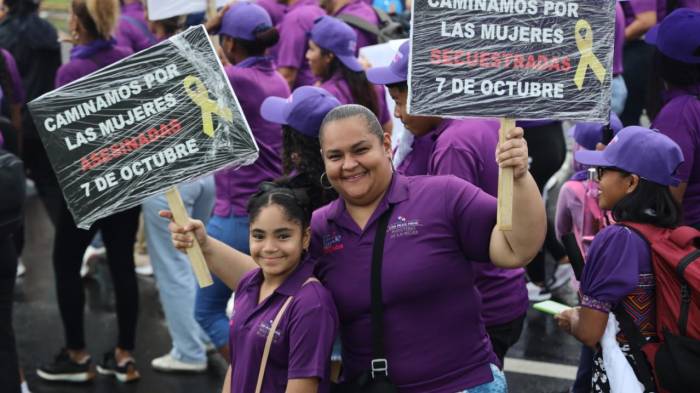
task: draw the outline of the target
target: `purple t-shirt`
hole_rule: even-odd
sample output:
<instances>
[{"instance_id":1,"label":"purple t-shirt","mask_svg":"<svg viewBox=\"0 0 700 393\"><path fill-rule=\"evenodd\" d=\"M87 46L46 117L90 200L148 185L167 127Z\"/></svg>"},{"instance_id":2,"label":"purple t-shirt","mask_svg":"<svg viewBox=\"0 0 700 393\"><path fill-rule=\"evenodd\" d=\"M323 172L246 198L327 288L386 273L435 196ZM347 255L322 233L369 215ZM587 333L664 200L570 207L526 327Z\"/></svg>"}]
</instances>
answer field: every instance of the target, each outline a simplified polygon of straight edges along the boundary
<instances>
[{"instance_id":1,"label":"purple t-shirt","mask_svg":"<svg viewBox=\"0 0 700 393\"><path fill-rule=\"evenodd\" d=\"M343 200L339 199L315 211L312 220L312 254L318 257L317 275L333 295L340 316L344 377L352 378L369 369L372 357L370 305L370 274L374 239L379 217L393 204L393 209L388 224L383 256L384 344L391 378L402 393L455 392L492 381L489 363L497 363L481 317L481 301L474 280L474 261L488 263L490 237L496 218L496 199L470 184L453 176L427 176L405 177L394 173L388 190L364 229L360 229L347 211Z\"/></svg>"},{"instance_id":2,"label":"purple t-shirt","mask_svg":"<svg viewBox=\"0 0 700 393\"><path fill-rule=\"evenodd\" d=\"M665 93L666 103L653 122L652 127L659 130L672 139L679 145L683 153L684 161L678 169L677 176L684 182L688 183L683 199L684 225L700 225L700 97L700 84L698 86L684 90L673 90Z\"/></svg>"},{"instance_id":3,"label":"purple t-shirt","mask_svg":"<svg viewBox=\"0 0 700 393\"><path fill-rule=\"evenodd\" d=\"M143 5L139 1L123 5L121 9L121 14L115 34L118 46L128 47L135 53L147 48L156 43L156 39L149 30L145 18Z\"/></svg>"},{"instance_id":4,"label":"purple t-shirt","mask_svg":"<svg viewBox=\"0 0 700 393\"><path fill-rule=\"evenodd\" d=\"M266 10L271 18L273 25L278 25L283 19L288 9L287 5L281 3L276 0L257 0L257 4Z\"/></svg>"},{"instance_id":5,"label":"purple t-shirt","mask_svg":"<svg viewBox=\"0 0 700 393\"><path fill-rule=\"evenodd\" d=\"M214 214L221 217L226 217L232 214L239 216L245 216L248 199L257 191L260 183L280 177L282 173L281 157L282 141L282 130L280 125L264 120L260 113L260 107L265 99L270 96L287 98L290 94L288 84L275 69L272 60L266 57L251 57L234 66L227 66L225 70L230 82L252 131L259 149L259 158L251 165L234 170L230 169L223 169L215 174L216 190L216 199Z\"/></svg>"},{"instance_id":6,"label":"purple t-shirt","mask_svg":"<svg viewBox=\"0 0 700 393\"><path fill-rule=\"evenodd\" d=\"M623 52L625 40L625 18L622 6L617 1L615 9L616 10L615 29L614 54L613 61L613 75L619 75L623 73Z\"/></svg>"},{"instance_id":7,"label":"purple t-shirt","mask_svg":"<svg viewBox=\"0 0 700 393\"><path fill-rule=\"evenodd\" d=\"M419 137L414 137L410 151L396 169L396 172L405 176L413 176L426 175L428 172L428 163L433 147L434 141L433 136L434 132L432 131Z\"/></svg>"},{"instance_id":8,"label":"purple t-shirt","mask_svg":"<svg viewBox=\"0 0 700 393\"><path fill-rule=\"evenodd\" d=\"M260 289L263 278L259 268L247 273L241 280L237 289L232 317L230 323L230 348L232 371L231 393L254 393L265 344L272 322L288 297L294 297L281 319L273 339L261 391L268 393L284 393L289 379L320 378L319 392L324 393L329 391L329 361L338 326L338 317L330 293L317 281L304 284L312 275L314 263L307 258L284 282L273 294L258 304Z\"/></svg>"},{"instance_id":9,"label":"purple t-shirt","mask_svg":"<svg viewBox=\"0 0 700 393\"><path fill-rule=\"evenodd\" d=\"M355 16L377 26L379 25L379 19L376 13L370 4L363 0L352 0L336 12L334 16L338 17L344 14ZM372 34L351 25L351 27L357 32L357 50L366 46L377 44L376 37Z\"/></svg>"},{"instance_id":10,"label":"purple t-shirt","mask_svg":"<svg viewBox=\"0 0 700 393\"><path fill-rule=\"evenodd\" d=\"M353 98L347 81L343 79L341 74L338 72L328 80L322 83L320 87L326 90L339 100L342 105L351 104L357 104ZM382 125L392 121L386 102L386 97L383 86L379 85L373 85L376 93L380 112L378 117Z\"/></svg>"},{"instance_id":11,"label":"purple t-shirt","mask_svg":"<svg viewBox=\"0 0 700 393\"><path fill-rule=\"evenodd\" d=\"M496 197L498 189L498 166L494 158L500 125L498 121L482 119L468 119L458 120L444 119L433 133L434 145L428 164L428 175L454 175L463 179L478 187L490 195ZM509 322L523 315L527 311L528 303L524 269L503 269L490 264L475 264L475 282L482 296L482 316L487 327Z\"/></svg>"},{"instance_id":12,"label":"purple t-shirt","mask_svg":"<svg viewBox=\"0 0 700 393\"><path fill-rule=\"evenodd\" d=\"M636 19L636 15L646 12L653 11L657 12L657 20L660 21L662 16L658 14L659 8L660 7L658 3L662 3L664 1L650 0L631 0L625 1L619 3L623 8L625 16L625 26L629 26ZM665 6L662 7L665 9Z\"/></svg>"},{"instance_id":13,"label":"purple t-shirt","mask_svg":"<svg viewBox=\"0 0 700 393\"><path fill-rule=\"evenodd\" d=\"M12 97L11 104L24 104L26 97L25 91L22 84L22 80L15 61L11 53L0 47L0 52L4 58L5 66L5 71L9 74L9 78L12 85ZM0 98L0 101L10 98L5 90Z\"/></svg>"},{"instance_id":14,"label":"purple t-shirt","mask_svg":"<svg viewBox=\"0 0 700 393\"><path fill-rule=\"evenodd\" d=\"M290 7L287 13L277 27L280 38L276 46L271 49L271 53L275 59L278 67L284 67L296 69L297 73L294 89L303 86L314 85L317 79L313 76L305 56L308 49L308 45L309 35L315 20L324 15L325 11L318 6L316 0L300 0Z\"/></svg>"},{"instance_id":15,"label":"purple t-shirt","mask_svg":"<svg viewBox=\"0 0 700 393\"><path fill-rule=\"evenodd\" d=\"M131 49L123 47L115 46L113 41L107 41L97 40L85 45L76 45L71 52L71 58L69 62L61 66L57 71L55 83L57 88L69 83L122 59L132 54Z\"/></svg>"}]
</instances>

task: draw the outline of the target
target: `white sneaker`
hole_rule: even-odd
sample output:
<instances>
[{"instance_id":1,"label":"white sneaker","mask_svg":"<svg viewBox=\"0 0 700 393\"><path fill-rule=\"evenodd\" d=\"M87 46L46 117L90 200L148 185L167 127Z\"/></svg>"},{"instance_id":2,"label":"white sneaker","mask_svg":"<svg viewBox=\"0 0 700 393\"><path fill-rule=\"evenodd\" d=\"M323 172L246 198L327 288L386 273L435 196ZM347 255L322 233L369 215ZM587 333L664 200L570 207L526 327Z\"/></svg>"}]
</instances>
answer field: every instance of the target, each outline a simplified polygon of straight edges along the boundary
<instances>
[{"instance_id":1,"label":"white sneaker","mask_svg":"<svg viewBox=\"0 0 700 393\"><path fill-rule=\"evenodd\" d=\"M18 262L16 276L18 278L22 276L26 273L26 268L24 264L22 262L20 258L18 258Z\"/></svg>"},{"instance_id":2,"label":"white sneaker","mask_svg":"<svg viewBox=\"0 0 700 393\"><path fill-rule=\"evenodd\" d=\"M81 268L80 273L83 278L94 273L95 269L94 265L98 259L106 257L106 249L103 247L97 248L90 245L87 248L83 256L83 262Z\"/></svg>"},{"instance_id":3,"label":"white sneaker","mask_svg":"<svg viewBox=\"0 0 700 393\"><path fill-rule=\"evenodd\" d=\"M554 273L554 281L550 287L552 290L557 289L569 283L572 277L574 277L574 273L573 268L571 264L559 264L556 269Z\"/></svg>"},{"instance_id":4,"label":"white sneaker","mask_svg":"<svg viewBox=\"0 0 700 393\"><path fill-rule=\"evenodd\" d=\"M134 253L135 270L137 274L144 276L153 276L153 269L151 264L150 259L148 254Z\"/></svg>"},{"instance_id":5,"label":"white sneaker","mask_svg":"<svg viewBox=\"0 0 700 393\"><path fill-rule=\"evenodd\" d=\"M169 354L164 355L151 361L151 366L156 370L166 372L204 372L207 368L207 363L188 363L180 361L174 358Z\"/></svg>"},{"instance_id":6,"label":"white sneaker","mask_svg":"<svg viewBox=\"0 0 700 393\"><path fill-rule=\"evenodd\" d=\"M544 301L551 299L551 293L545 288L539 286L529 281L526 286L527 288L529 301L536 302Z\"/></svg>"},{"instance_id":7,"label":"white sneaker","mask_svg":"<svg viewBox=\"0 0 700 393\"><path fill-rule=\"evenodd\" d=\"M23 381L21 385L21 393L31 393L31 392L26 381Z\"/></svg>"}]
</instances>

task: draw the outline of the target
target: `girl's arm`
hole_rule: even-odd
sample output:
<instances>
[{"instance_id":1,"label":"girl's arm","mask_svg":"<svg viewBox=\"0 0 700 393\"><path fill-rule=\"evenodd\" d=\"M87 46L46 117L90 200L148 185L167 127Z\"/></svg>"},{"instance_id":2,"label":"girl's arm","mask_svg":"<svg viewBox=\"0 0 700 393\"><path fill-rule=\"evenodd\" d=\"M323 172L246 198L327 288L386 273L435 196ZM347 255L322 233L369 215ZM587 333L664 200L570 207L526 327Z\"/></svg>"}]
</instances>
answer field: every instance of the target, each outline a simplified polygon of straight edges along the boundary
<instances>
[{"instance_id":1,"label":"girl's arm","mask_svg":"<svg viewBox=\"0 0 700 393\"><path fill-rule=\"evenodd\" d=\"M231 391L231 367L229 366L222 388L222 392L220 393L230 393Z\"/></svg>"},{"instance_id":2,"label":"girl's arm","mask_svg":"<svg viewBox=\"0 0 700 393\"><path fill-rule=\"evenodd\" d=\"M302 379L292 379L288 380L288 384L285 393L314 393L318 392L319 380L316 378L304 378Z\"/></svg>"},{"instance_id":3,"label":"girl's arm","mask_svg":"<svg viewBox=\"0 0 700 393\"><path fill-rule=\"evenodd\" d=\"M572 309L566 310L555 316L559 326L563 330L572 335L584 344L595 349L603 336L608 320L608 314L602 312L588 307L577 307Z\"/></svg>"}]
</instances>

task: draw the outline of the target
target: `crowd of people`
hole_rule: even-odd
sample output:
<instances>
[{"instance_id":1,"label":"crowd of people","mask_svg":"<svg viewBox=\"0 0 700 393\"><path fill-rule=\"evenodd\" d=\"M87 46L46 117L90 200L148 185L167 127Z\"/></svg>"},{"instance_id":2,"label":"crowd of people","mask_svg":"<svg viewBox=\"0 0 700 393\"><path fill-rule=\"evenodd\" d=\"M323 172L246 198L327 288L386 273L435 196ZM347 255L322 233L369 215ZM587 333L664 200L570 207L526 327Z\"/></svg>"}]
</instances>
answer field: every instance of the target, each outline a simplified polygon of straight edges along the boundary
<instances>
[{"instance_id":1,"label":"crowd of people","mask_svg":"<svg viewBox=\"0 0 700 393\"><path fill-rule=\"evenodd\" d=\"M0 171L7 171L9 152L21 159L55 229L52 257L56 295L65 340L36 372L42 380L84 383L102 374L127 383L141 378L135 359L139 298L135 261L141 247L147 250L172 344L169 352L152 360L150 367L163 372L205 372L208 348L215 348L230 364L221 392L357 392L381 384L402 393L445 392L504 392L508 389L503 371L506 353L520 338L531 301L547 300L562 286L577 291L573 306L555 316L560 328L582 342L579 369L571 392L615 392L601 346L611 314L625 309L646 341L659 342L654 311L656 282L649 245L641 233L619 222L671 229L684 225L700 229L700 0L631 0L617 3L610 122L565 124L554 120L519 121L499 143L499 120L476 118L454 119L408 114L410 41L403 42L388 66L374 66L359 58L359 48L383 42L387 18L400 27L410 20L411 2L351 0L264 0L232 3L207 19L204 27L215 40L227 76L259 148L259 158L250 166L228 169L177 186L190 218L186 225L175 225L164 194L149 198L142 205L99 220L88 230L76 228L26 104L31 100L169 38L197 17L182 15L153 21L141 0L71 0L68 41L72 44L69 60L62 65L59 33L39 15L40 0L5 0L0 29ZM0 384L6 392L29 391L18 363L12 329L12 297L16 274L21 274L24 226L21 210L0 208ZM86 349L84 275L89 253L103 246L116 300L117 332L114 345L95 361ZM496 227L498 175L502 168L513 168L513 226L505 232ZM572 176L561 185L555 215L547 217L543 195L567 158L566 132L573 138ZM184 252L197 241L213 276L214 284L200 289ZM623 357L634 369L643 361L622 333L613 332ZM586 262L579 273L565 239L572 237ZM394 134L394 120L407 130ZM643 381L645 392L660 391ZM226 311L233 294L233 311Z\"/></svg>"}]
</instances>

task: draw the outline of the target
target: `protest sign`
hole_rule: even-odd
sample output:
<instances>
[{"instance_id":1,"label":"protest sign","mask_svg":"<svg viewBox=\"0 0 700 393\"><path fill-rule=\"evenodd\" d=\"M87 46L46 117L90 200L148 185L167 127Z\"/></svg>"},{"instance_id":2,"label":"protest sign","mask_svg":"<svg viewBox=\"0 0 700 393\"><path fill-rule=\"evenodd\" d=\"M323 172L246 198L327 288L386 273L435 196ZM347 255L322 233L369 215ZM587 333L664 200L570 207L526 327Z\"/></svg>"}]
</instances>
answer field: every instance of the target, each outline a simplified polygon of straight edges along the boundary
<instances>
[{"instance_id":1,"label":"protest sign","mask_svg":"<svg viewBox=\"0 0 700 393\"><path fill-rule=\"evenodd\" d=\"M409 80L410 87L409 112L414 114L437 115L447 117L506 117L520 119L550 119L595 121L606 122L609 117L611 73L613 55L615 7L615 0L416 0L413 4L412 45Z\"/></svg>"},{"instance_id":2,"label":"protest sign","mask_svg":"<svg viewBox=\"0 0 700 393\"><path fill-rule=\"evenodd\" d=\"M147 2L149 17L150 20L160 20L176 16L186 15L194 13L199 13L207 11L212 5L216 8L223 7L231 1L229 0L148 0Z\"/></svg>"},{"instance_id":3,"label":"protest sign","mask_svg":"<svg viewBox=\"0 0 700 393\"><path fill-rule=\"evenodd\" d=\"M159 193L180 183L206 175L223 167L249 165L257 159L257 148L249 127L203 27L199 25L154 46L44 95L29 103L29 108L62 190L69 209L79 227L86 228L99 219L140 204L147 197Z\"/></svg>"}]
</instances>

